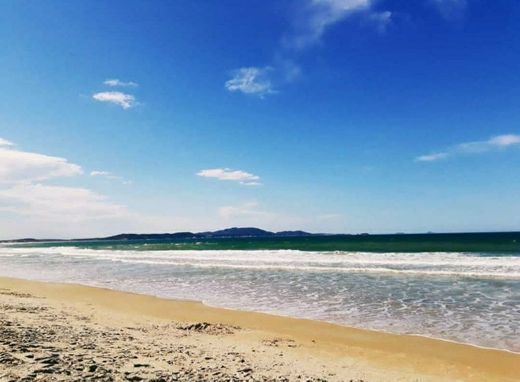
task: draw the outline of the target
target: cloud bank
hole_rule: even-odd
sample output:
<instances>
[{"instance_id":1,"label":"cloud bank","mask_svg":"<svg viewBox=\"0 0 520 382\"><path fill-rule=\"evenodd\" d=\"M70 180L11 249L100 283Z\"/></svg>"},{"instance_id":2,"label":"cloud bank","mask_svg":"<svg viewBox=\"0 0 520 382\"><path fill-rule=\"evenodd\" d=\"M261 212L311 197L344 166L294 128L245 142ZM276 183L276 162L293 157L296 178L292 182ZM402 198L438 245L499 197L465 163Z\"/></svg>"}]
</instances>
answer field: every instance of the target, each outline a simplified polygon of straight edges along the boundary
<instances>
[{"instance_id":1,"label":"cloud bank","mask_svg":"<svg viewBox=\"0 0 520 382\"><path fill-rule=\"evenodd\" d=\"M51 226L72 229L76 223L94 222L90 228L93 232L99 228L102 221L127 218L131 215L125 206L110 202L106 197L86 188L44 184L49 180L56 180L81 175L85 172L80 166L60 157L14 149L12 143L0 137L0 193L0 211L20 218L0 216L0 226L2 232L10 232L11 227L18 225L20 230L32 226L40 232ZM75 227L78 232L90 229L82 224L81 228Z\"/></svg>"},{"instance_id":2,"label":"cloud bank","mask_svg":"<svg viewBox=\"0 0 520 382\"><path fill-rule=\"evenodd\" d=\"M48 185L37 183L28 183L30 184L19 183L10 188L0 191L0 202L7 203L11 206L11 212L22 215L54 222L61 224L65 224L65 222L79 222L92 219L101 220L109 218L119 218L128 214L126 207L109 202L107 198L95 192L85 188Z\"/></svg>"},{"instance_id":3,"label":"cloud bank","mask_svg":"<svg viewBox=\"0 0 520 382\"><path fill-rule=\"evenodd\" d=\"M84 173L79 165L68 162L65 158L58 157L12 149L12 143L5 148L6 145L0 146L0 183L26 182L41 181L59 177L68 177Z\"/></svg>"}]
</instances>

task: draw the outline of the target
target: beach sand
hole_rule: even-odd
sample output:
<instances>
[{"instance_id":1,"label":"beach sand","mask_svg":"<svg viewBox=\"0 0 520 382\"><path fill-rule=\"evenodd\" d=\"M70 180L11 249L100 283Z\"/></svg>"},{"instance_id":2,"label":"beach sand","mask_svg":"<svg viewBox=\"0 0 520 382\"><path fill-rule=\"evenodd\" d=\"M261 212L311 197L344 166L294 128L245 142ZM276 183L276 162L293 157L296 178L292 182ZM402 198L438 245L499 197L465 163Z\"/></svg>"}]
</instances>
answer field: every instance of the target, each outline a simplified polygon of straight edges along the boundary
<instances>
[{"instance_id":1,"label":"beach sand","mask_svg":"<svg viewBox=\"0 0 520 382\"><path fill-rule=\"evenodd\" d=\"M520 381L520 355L502 351L486 349L416 336L397 335L357 329L315 321L209 307L197 302L180 301L77 285L36 282L0 277L0 381L60 381L65 380L130 381L325 381Z\"/></svg>"}]
</instances>

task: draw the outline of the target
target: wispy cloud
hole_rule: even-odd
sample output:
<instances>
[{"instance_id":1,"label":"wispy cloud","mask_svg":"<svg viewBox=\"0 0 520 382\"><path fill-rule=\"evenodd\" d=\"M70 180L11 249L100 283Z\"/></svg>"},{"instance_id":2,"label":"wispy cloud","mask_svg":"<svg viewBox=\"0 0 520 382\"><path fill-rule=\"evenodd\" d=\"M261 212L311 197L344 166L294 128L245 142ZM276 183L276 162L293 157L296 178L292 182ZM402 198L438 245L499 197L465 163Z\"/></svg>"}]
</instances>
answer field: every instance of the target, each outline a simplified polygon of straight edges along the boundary
<instances>
[{"instance_id":1,"label":"wispy cloud","mask_svg":"<svg viewBox=\"0 0 520 382\"><path fill-rule=\"evenodd\" d=\"M210 178L214 178L219 180L228 181L235 181L240 183L240 184L252 186L256 185L260 185L259 181L260 177L256 175L240 170L234 170L227 168L216 168L214 169L207 169L199 171L196 175L203 177Z\"/></svg>"},{"instance_id":2,"label":"wispy cloud","mask_svg":"<svg viewBox=\"0 0 520 382\"><path fill-rule=\"evenodd\" d=\"M261 97L264 97L265 95L275 93L272 82L269 75L273 69L270 67L244 67L233 71L232 78L225 82L226 89L231 92L240 92L245 94L254 95Z\"/></svg>"},{"instance_id":3,"label":"wispy cloud","mask_svg":"<svg viewBox=\"0 0 520 382\"><path fill-rule=\"evenodd\" d=\"M373 0L308 0L299 8L294 20L292 32L285 36L283 40L285 47L297 50L302 50L319 43L326 30L331 26L343 20L353 14L362 11L367 11L372 7Z\"/></svg>"},{"instance_id":4,"label":"wispy cloud","mask_svg":"<svg viewBox=\"0 0 520 382\"><path fill-rule=\"evenodd\" d=\"M440 160L448 158L450 154L449 154L445 152L438 152L436 153L422 155L416 158L417 161L427 162L431 162Z\"/></svg>"},{"instance_id":5,"label":"wispy cloud","mask_svg":"<svg viewBox=\"0 0 520 382\"><path fill-rule=\"evenodd\" d=\"M99 171L95 170L90 172L90 176L95 177L100 177L105 178L110 180L114 180L122 182L124 184L130 184L133 182L124 179L123 177L114 174L108 171Z\"/></svg>"},{"instance_id":6,"label":"wispy cloud","mask_svg":"<svg viewBox=\"0 0 520 382\"><path fill-rule=\"evenodd\" d=\"M301 54L322 43L328 30L339 24L348 20L356 20L361 25L368 26L383 34L400 16L407 15L399 11L399 4L391 4L395 9L387 9L388 2L373 0L302 0L294 2L295 6L289 16L288 28L282 36L280 45L273 54L275 58L270 65L243 67L235 71L232 78L225 83L226 88L231 91L259 95L261 99L267 94L274 93L273 89L280 89L284 83L291 82L302 74L302 70L298 62ZM467 0L420 0L423 2L428 3L433 7L445 18L452 18L462 14L467 6Z\"/></svg>"},{"instance_id":7,"label":"wispy cloud","mask_svg":"<svg viewBox=\"0 0 520 382\"><path fill-rule=\"evenodd\" d=\"M248 202L237 205L223 206L219 208L219 214L223 219L228 220L239 218L264 217L270 215L268 212L260 210L257 202Z\"/></svg>"},{"instance_id":8,"label":"wispy cloud","mask_svg":"<svg viewBox=\"0 0 520 382\"><path fill-rule=\"evenodd\" d=\"M233 77L225 83L226 90L256 95L263 99L267 94L277 93L275 89L281 84L293 81L300 76L302 70L296 61L300 53L319 43L328 28L354 14L364 12L368 24L374 25L376 29L382 32L390 25L393 13L389 11L372 11L374 0L303 0L296 3L297 7L291 17L290 26L281 40L281 45L275 53L275 60L271 65L263 66L242 67L233 72Z\"/></svg>"},{"instance_id":9,"label":"wispy cloud","mask_svg":"<svg viewBox=\"0 0 520 382\"><path fill-rule=\"evenodd\" d=\"M389 11L383 11L381 12L373 12L369 15L367 20L369 24L373 25L380 33L386 32L388 28L392 25L393 19L393 12Z\"/></svg>"},{"instance_id":10,"label":"wispy cloud","mask_svg":"<svg viewBox=\"0 0 520 382\"><path fill-rule=\"evenodd\" d=\"M113 176L110 172L106 171L91 171L90 174L91 176L95 176L106 177L112 178Z\"/></svg>"},{"instance_id":11,"label":"wispy cloud","mask_svg":"<svg viewBox=\"0 0 520 382\"><path fill-rule=\"evenodd\" d=\"M104 102L112 103L118 105L124 109L128 109L136 105L136 101L133 95L117 91L108 91L104 92L99 92L92 95L92 98L97 101Z\"/></svg>"},{"instance_id":12,"label":"wispy cloud","mask_svg":"<svg viewBox=\"0 0 520 382\"><path fill-rule=\"evenodd\" d=\"M491 151L505 149L512 146L520 146L520 135L512 134L505 134L492 137L490 139L482 141L475 141L462 143L451 147L446 150L425 155L422 155L416 158L416 161L427 162L431 162L445 159L459 155L466 155L483 153Z\"/></svg>"},{"instance_id":13,"label":"wispy cloud","mask_svg":"<svg viewBox=\"0 0 520 382\"><path fill-rule=\"evenodd\" d=\"M443 17L449 19L455 17L459 17L463 14L466 9L467 5L467 0L429 0L432 5L438 10Z\"/></svg>"},{"instance_id":14,"label":"wispy cloud","mask_svg":"<svg viewBox=\"0 0 520 382\"><path fill-rule=\"evenodd\" d=\"M120 79L108 79L104 81L103 84L112 87L137 87L139 86L138 83L131 81L127 81L127 82L119 80Z\"/></svg>"}]
</instances>

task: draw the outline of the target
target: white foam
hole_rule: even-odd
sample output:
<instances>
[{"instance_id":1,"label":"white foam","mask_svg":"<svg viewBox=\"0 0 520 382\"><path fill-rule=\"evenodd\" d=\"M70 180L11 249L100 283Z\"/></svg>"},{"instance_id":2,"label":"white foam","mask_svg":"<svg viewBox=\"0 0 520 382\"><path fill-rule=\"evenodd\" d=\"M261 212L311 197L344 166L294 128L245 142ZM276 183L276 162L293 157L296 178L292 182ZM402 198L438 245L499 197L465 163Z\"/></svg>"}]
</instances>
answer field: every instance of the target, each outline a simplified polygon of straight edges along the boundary
<instances>
[{"instance_id":1,"label":"white foam","mask_svg":"<svg viewBox=\"0 0 520 382\"><path fill-rule=\"evenodd\" d=\"M139 264L234 269L269 270L312 272L369 273L378 273L412 275L520 279L520 256L479 256L474 254L456 253L380 253L358 252L309 252L293 250L206 250L202 251L194 250L144 251L128 250L98 250L70 247L26 248L0 248L0 257L27 256L54 256L77 257L86 259Z\"/></svg>"}]
</instances>

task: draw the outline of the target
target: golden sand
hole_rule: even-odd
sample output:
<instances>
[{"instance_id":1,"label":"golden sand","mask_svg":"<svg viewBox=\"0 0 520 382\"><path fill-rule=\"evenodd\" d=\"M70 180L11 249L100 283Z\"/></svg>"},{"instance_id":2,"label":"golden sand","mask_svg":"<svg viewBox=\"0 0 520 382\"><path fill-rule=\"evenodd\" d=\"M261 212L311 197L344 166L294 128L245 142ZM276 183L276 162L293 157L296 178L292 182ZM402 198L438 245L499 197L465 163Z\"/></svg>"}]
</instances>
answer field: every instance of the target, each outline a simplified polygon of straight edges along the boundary
<instances>
[{"instance_id":1,"label":"golden sand","mask_svg":"<svg viewBox=\"0 0 520 382\"><path fill-rule=\"evenodd\" d=\"M0 277L0 319L14 327L22 337L21 330L43 330L51 323L71 331L69 336L64 329L59 340L47 336L45 341L52 342L55 350L61 346L54 376L58 375L58 380L74 379L74 372L70 375L63 374L68 365L72 365L80 360L88 359L101 367L87 366L77 373L93 373L85 369L105 370L104 376L112 376L114 380L124 380L130 377L161 380L228 380L274 380L283 376L288 380L323 379L333 381L520 381L520 354L415 336L391 334L348 327L316 321L210 307L198 302L172 300L87 286L38 282ZM36 378L39 370L33 358L26 359L18 344L6 345L8 339L0 337L0 354L4 354L5 363L0 356L0 379L16 376L20 377L29 372ZM85 327L90 330L90 336L98 336L100 340L116 332L122 336L108 341L102 353L110 357L101 364L96 349L84 349L78 344ZM135 364L137 358L147 365L145 371ZM127 351L131 353L134 361L124 358ZM67 344L68 337L75 337L71 344ZM134 338L133 343L124 338ZM178 379L168 379L172 374Z\"/></svg>"}]
</instances>

